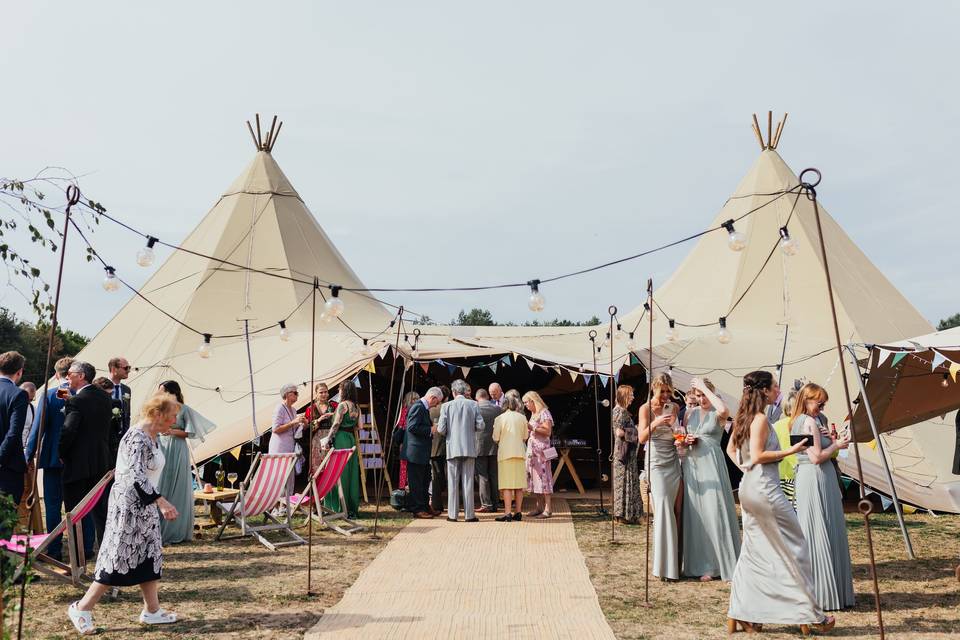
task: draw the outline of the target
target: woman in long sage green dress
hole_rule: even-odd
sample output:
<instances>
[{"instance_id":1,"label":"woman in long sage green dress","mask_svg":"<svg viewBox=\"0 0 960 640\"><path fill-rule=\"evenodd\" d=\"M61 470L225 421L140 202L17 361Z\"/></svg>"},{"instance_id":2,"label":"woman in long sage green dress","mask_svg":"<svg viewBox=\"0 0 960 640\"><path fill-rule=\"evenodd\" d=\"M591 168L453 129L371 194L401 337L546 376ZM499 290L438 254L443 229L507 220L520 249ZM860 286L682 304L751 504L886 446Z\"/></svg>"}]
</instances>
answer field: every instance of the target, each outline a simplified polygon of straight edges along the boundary
<instances>
[{"instance_id":1,"label":"woman in long sage green dress","mask_svg":"<svg viewBox=\"0 0 960 640\"><path fill-rule=\"evenodd\" d=\"M180 386L176 381L169 380L160 384L158 390L173 395L181 405L175 424L167 432L160 435L159 446L162 451L165 462L158 485L158 492L174 505L179 515L175 520L161 519L162 545L173 544L193 540L194 510L192 463L188 439L198 439L202 442L207 434L214 429L215 425L185 404Z\"/></svg>"},{"instance_id":2,"label":"woman in long sage green dress","mask_svg":"<svg viewBox=\"0 0 960 640\"><path fill-rule=\"evenodd\" d=\"M810 558L797 515L780 487L778 465L786 456L798 453L806 447L803 441L782 452L776 435L771 428L765 414L765 407L775 401L779 394L779 385L771 373L762 370L749 373L743 378L744 388L726 452L744 472L739 491L743 525L743 538L740 555L731 581L727 628L729 633L740 627L750 631L765 623L780 624L798 624L805 636L813 628L822 633L830 631L836 623L835 618L826 615L816 602Z\"/></svg>"},{"instance_id":3,"label":"woman in long sage green dress","mask_svg":"<svg viewBox=\"0 0 960 640\"><path fill-rule=\"evenodd\" d=\"M359 426L360 413L356 402L357 396L356 386L350 381L345 381L340 386L340 401L335 412L330 432L327 436L325 446L337 449L347 449L357 446L356 431ZM360 494L360 481L359 450L350 458L342 473L341 480L348 518L357 518L359 514ZM342 512L338 490L334 489L330 491L324 499L324 506L336 512Z\"/></svg>"},{"instance_id":4,"label":"woman in long sage green dress","mask_svg":"<svg viewBox=\"0 0 960 640\"><path fill-rule=\"evenodd\" d=\"M825 389L809 382L799 391L791 431L792 435L810 435L812 444L805 453L797 456L795 483L797 513L812 563L814 588L818 603L825 611L833 611L854 606L855 602L849 547L838 471L831 457L835 451L847 448L848 442L845 438L834 441L825 432L826 419L821 412L828 398Z\"/></svg>"},{"instance_id":5,"label":"woman in long sage green dress","mask_svg":"<svg viewBox=\"0 0 960 640\"><path fill-rule=\"evenodd\" d=\"M700 577L701 581L708 581L717 576L728 582L732 577L740 549L740 534L733 496L723 452L720 444L728 413L727 408L709 380L694 378L692 383L699 406L686 411L687 453L682 463L684 496L682 521L683 541L683 575Z\"/></svg>"},{"instance_id":6,"label":"woman in long sage green dress","mask_svg":"<svg viewBox=\"0 0 960 640\"><path fill-rule=\"evenodd\" d=\"M650 465L647 471L647 478L650 485L650 507L653 513L654 528L653 537L653 575L664 580L678 580L680 576L679 568L678 521L680 499L681 469L672 429L677 423L676 403L671 401L673 394L672 378L664 373L656 376L652 382L652 399L640 407L638 419L638 438L640 443L645 443L651 448L649 454Z\"/></svg>"}]
</instances>

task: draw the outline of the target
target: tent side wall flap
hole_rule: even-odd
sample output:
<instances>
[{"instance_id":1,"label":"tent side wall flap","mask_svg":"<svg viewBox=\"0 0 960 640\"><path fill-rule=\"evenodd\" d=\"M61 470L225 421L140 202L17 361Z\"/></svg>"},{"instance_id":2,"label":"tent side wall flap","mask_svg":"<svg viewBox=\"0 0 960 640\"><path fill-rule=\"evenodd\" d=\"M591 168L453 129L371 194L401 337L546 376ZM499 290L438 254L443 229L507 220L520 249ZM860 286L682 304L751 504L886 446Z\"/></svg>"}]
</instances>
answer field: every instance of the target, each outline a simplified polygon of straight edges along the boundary
<instances>
[{"instance_id":1,"label":"tent side wall flap","mask_svg":"<svg viewBox=\"0 0 960 640\"><path fill-rule=\"evenodd\" d=\"M140 290L153 303L191 328L182 327L137 298L132 298L78 356L102 368L112 356L124 354L137 369L130 382L136 407L166 378L177 379L184 388L186 402L219 425L194 454L199 459L230 449L252 438L249 379L242 320L250 321L258 429L268 429L282 383L306 383L310 377L310 285L267 274L360 288L364 286L306 207L269 152L261 150L184 242L183 247L218 258L212 262L184 252L173 252ZM654 374L673 366L677 386L684 389L693 375L708 375L731 403L740 397L742 375L753 368L774 368L785 348L783 375L785 386L797 377L825 385L833 400L827 412L840 423L842 398L830 317L810 201L786 192L799 181L775 150L765 149L710 227L765 205L735 224L750 240L743 252L730 252L723 232L702 235L673 275L653 295L661 310L654 322ZM831 217L821 208L843 339L855 343L887 343L932 331L930 325L873 265ZM461 327L422 326L420 358L451 358L512 353L587 371L593 366L587 327L477 327L466 338ZM925 507L960 512L960 484L940 458L944 433L926 422L896 431L899 446L887 447L902 499ZM338 323L317 325L316 378L333 384L355 375L372 357L361 352L361 340ZM384 331L394 314L370 297L343 291L346 324L368 337ZM735 340L724 346L715 340L716 326L698 328L680 327L681 339L675 343L664 340L668 317L686 325L713 322L725 314ZM867 480L881 489L886 486L874 450L861 446ZM776 250L781 225L800 243L800 253L789 258ZM196 353L203 333L226 336L213 339L213 357L204 360ZM642 306L620 317L624 327L635 325L643 311ZM280 341L275 324L288 315L289 342ZM614 341L614 358L621 364L628 356L624 345ZM598 358L599 373L607 373L609 351ZM374 344L379 350L393 339L388 330ZM638 349L637 355L646 366L648 353ZM218 260L244 266L240 270Z\"/></svg>"}]
</instances>

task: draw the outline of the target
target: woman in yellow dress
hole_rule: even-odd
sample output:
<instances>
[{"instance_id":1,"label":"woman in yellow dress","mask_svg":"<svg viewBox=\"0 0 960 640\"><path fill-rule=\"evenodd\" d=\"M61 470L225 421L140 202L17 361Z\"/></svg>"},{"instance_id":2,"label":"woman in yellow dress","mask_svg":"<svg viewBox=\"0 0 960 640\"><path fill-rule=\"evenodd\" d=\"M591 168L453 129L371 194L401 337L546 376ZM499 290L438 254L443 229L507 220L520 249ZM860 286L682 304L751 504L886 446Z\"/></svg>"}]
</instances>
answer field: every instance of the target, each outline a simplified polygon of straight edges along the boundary
<instances>
[{"instance_id":1,"label":"woman in yellow dress","mask_svg":"<svg viewBox=\"0 0 960 640\"><path fill-rule=\"evenodd\" d=\"M528 424L525 416L522 412L520 400L507 394L504 398L502 407L505 411L495 419L492 438L498 445L498 484L502 494L505 513L495 520L504 522L522 520L522 504L524 490L527 486L526 467L526 441L528 437Z\"/></svg>"}]
</instances>

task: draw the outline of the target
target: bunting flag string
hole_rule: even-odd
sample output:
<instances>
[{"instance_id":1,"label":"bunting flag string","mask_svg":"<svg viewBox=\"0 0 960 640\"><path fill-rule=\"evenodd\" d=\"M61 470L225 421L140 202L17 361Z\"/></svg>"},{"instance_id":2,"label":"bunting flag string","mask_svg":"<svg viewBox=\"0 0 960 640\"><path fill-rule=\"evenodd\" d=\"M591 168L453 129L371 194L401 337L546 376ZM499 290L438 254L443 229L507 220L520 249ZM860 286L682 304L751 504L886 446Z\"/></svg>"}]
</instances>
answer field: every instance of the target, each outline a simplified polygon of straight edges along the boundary
<instances>
[{"instance_id":1,"label":"bunting flag string","mask_svg":"<svg viewBox=\"0 0 960 640\"><path fill-rule=\"evenodd\" d=\"M234 447L236 448L230 450L230 454L237 460L239 461L242 447L242 444L241 446Z\"/></svg>"},{"instance_id":2,"label":"bunting flag string","mask_svg":"<svg viewBox=\"0 0 960 640\"><path fill-rule=\"evenodd\" d=\"M533 370L535 364L534 361L527 359L526 360L526 361L531 371Z\"/></svg>"},{"instance_id":3,"label":"bunting flag string","mask_svg":"<svg viewBox=\"0 0 960 640\"><path fill-rule=\"evenodd\" d=\"M602 385L604 387L606 387L609 380L609 375L602 374L598 374Z\"/></svg>"},{"instance_id":4,"label":"bunting flag string","mask_svg":"<svg viewBox=\"0 0 960 640\"><path fill-rule=\"evenodd\" d=\"M903 358L909 353L905 351L901 351L894 354L891 366L896 367L899 362L903 360Z\"/></svg>"},{"instance_id":5,"label":"bunting flag string","mask_svg":"<svg viewBox=\"0 0 960 640\"><path fill-rule=\"evenodd\" d=\"M423 362L419 364L424 373L428 373L429 369L429 363L427 362Z\"/></svg>"},{"instance_id":6,"label":"bunting flag string","mask_svg":"<svg viewBox=\"0 0 960 640\"><path fill-rule=\"evenodd\" d=\"M572 381L575 382L577 378L578 374L576 371L570 370L569 373Z\"/></svg>"},{"instance_id":7,"label":"bunting flag string","mask_svg":"<svg viewBox=\"0 0 960 640\"><path fill-rule=\"evenodd\" d=\"M947 360L946 356L935 350L933 352L932 366L931 370L935 370L938 366Z\"/></svg>"},{"instance_id":8,"label":"bunting flag string","mask_svg":"<svg viewBox=\"0 0 960 640\"><path fill-rule=\"evenodd\" d=\"M881 494L880 493L881 506L883 511L885 511L893 504L893 500L890 498Z\"/></svg>"},{"instance_id":9,"label":"bunting flag string","mask_svg":"<svg viewBox=\"0 0 960 640\"><path fill-rule=\"evenodd\" d=\"M352 381L355 386L359 389L363 387L361 383L359 374L355 375L355 376Z\"/></svg>"},{"instance_id":10,"label":"bunting flag string","mask_svg":"<svg viewBox=\"0 0 960 640\"><path fill-rule=\"evenodd\" d=\"M585 385L589 385L591 380L593 376L593 374L583 374L584 381Z\"/></svg>"},{"instance_id":11,"label":"bunting flag string","mask_svg":"<svg viewBox=\"0 0 960 640\"><path fill-rule=\"evenodd\" d=\"M886 360L892 355L892 351L880 348L879 353L878 366L883 365Z\"/></svg>"},{"instance_id":12,"label":"bunting flag string","mask_svg":"<svg viewBox=\"0 0 960 640\"><path fill-rule=\"evenodd\" d=\"M492 363L489 366L490 370L494 373L496 374L499 363L499 361Z\"/></svg>"},{"instance_id":13,"label":"bunting flag string","mask_svg":"<svg viewBox=\"0 0 960 640\"><path fill-rule=\"evenodd\" d=\"M471 370L471 367L467 366L462 366L461 369L462 374L464 379L466 379L468 375Z\"/></svg>"},{"instance_id":14,"label":"bunting flag string","mask_svg":"<svg viewBox=\"0 0 960 640\"><path fill-rule=\"evenodd\" d=\"M366 371L371 373L374 374L376 373L375 365L373 360L371 360L363 369L363 371Z\"/></svg>"}]
</instances>

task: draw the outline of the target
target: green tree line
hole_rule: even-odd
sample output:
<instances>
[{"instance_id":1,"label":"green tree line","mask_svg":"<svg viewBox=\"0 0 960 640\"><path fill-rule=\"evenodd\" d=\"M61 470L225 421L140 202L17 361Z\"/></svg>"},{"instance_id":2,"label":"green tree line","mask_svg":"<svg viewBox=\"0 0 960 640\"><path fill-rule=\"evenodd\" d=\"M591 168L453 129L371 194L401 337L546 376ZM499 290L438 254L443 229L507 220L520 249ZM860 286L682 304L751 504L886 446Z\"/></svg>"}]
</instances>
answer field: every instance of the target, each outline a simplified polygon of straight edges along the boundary
<instances>
[{"instance_id":1,"label":"green tree line","mask_svg":"<svg viewBox=\"0 0 960 640\"><path fill-rule=\"evenodd\" d=\"M0 308L0 352L19 351L27 360L23 380L34 382L39 388L44 382L43 378L47 351L50 325L43 322L32 324L17 318L15 314L4 308ZM88 338L70 330L65 330L58 327L55 337L53 356L53 362L62 357L75 355L89 342Z\"/></svg>"}]
</instances>

